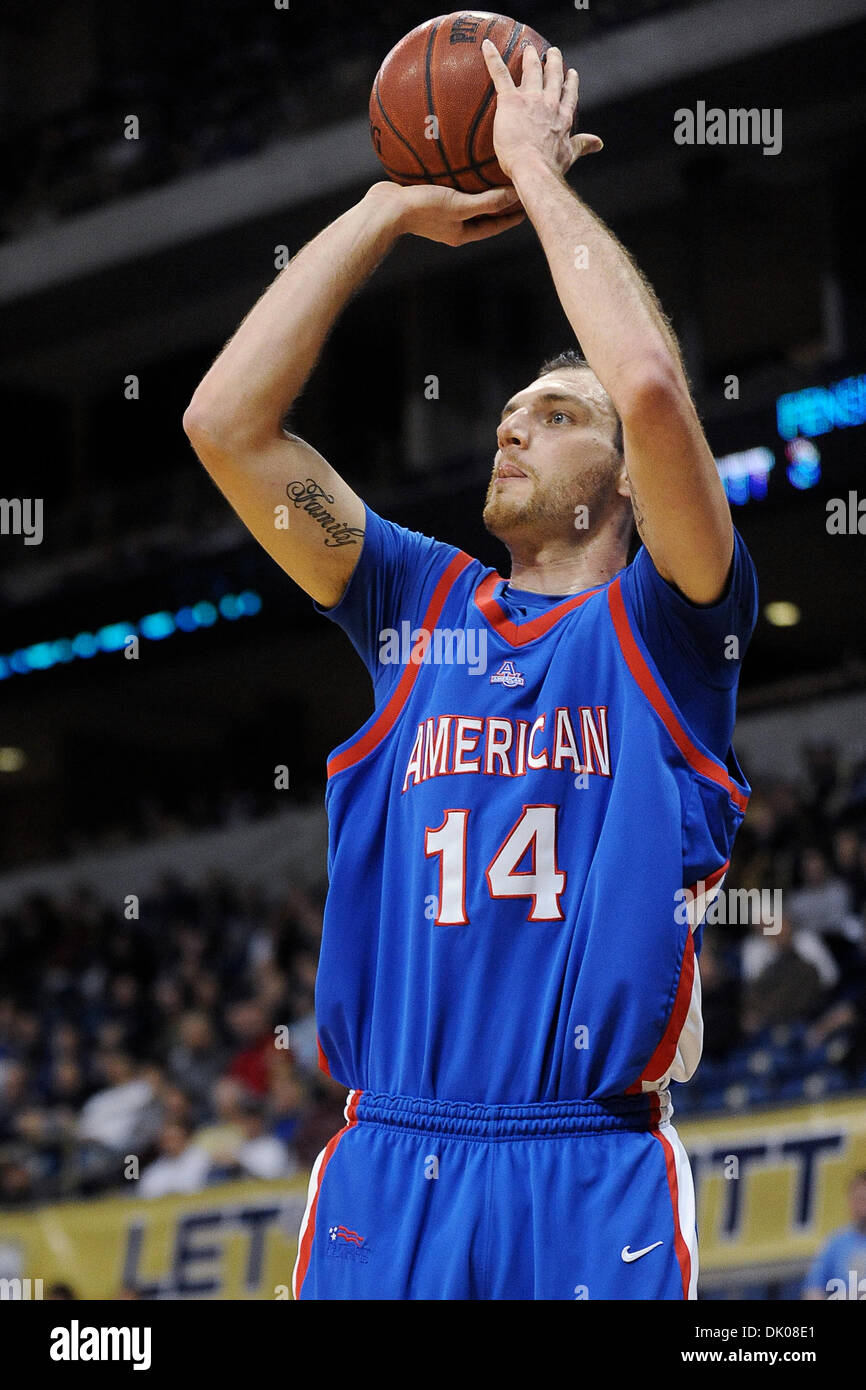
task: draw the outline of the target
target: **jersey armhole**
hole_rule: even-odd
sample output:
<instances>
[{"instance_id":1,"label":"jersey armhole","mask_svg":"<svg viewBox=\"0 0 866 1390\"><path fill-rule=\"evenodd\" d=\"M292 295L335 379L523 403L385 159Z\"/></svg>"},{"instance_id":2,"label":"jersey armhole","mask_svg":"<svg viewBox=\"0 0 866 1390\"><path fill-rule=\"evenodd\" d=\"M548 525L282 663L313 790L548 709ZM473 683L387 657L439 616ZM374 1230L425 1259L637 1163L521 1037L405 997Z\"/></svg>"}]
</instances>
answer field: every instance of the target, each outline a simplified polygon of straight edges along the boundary
<instances>
[{"instance_id":1,"label":"jersey armhole","mask_svg":"<svg viewBox=\"0 0 866 1390\"><path fill-rule=\"evenodd\" d=\"M695 772L723 787L734 804L744 813L751 791L730 744L724 762L708 749L693 731L671 695L638 629L619 575L608 585L608 603L618 645L631 674L672 738L679 751Z\"/></svg>"}]
</instances>

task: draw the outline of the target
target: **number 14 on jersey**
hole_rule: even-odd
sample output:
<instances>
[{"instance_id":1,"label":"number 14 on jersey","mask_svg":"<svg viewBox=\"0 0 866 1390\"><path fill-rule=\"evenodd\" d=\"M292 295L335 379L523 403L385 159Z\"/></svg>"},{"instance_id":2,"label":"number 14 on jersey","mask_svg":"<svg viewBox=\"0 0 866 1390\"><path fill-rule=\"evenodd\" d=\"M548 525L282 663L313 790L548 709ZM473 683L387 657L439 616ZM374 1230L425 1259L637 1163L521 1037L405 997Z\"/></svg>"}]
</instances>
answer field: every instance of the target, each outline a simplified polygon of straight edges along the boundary
<instances>
[{"instance_id":1,"label":"number 14 on jersey","mask_svg":"<svg viewBox=\"0 0 866 1390\"><path fill-rule=\"evenodd\" d=\"M525 898L532 901L526 920L533 922L565 920L559 900L565 888L567 874L557 867L557 805L526 805L484 872L490 898ZM439 858L439 885L437 925L469 925L466 906L467 840L471 835L469 809L447 809L442 825L434 829L426 828L425 856ZM530 867L520 871L517 866L529 854Z\"/></svg>"}]
</instances>

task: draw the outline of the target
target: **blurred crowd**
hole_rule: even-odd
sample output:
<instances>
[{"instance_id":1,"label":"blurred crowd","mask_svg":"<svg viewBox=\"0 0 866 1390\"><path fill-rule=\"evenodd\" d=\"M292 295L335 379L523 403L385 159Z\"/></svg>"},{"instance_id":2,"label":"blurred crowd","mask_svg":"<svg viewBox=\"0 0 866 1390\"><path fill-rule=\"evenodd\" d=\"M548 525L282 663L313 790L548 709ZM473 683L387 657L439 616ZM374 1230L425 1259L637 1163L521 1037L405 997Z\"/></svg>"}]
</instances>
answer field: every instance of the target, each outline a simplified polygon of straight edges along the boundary
<instances>
[{"instance_id":1,"label":"blurred crowd","mask_svg":"<svg viewBox=\"0 0 866 1390\"><path fill-rule=\"evenodd\" d=\"M333 8L325 2L313 7L250 7L246 0L221 0L196 15L194 5L155 30L158 39L126 62L121 72L108 64L78 106L31 125L7 119L0 154L6 182L0 209L0 239L22 237L64 218L191 173L256 153L268 144L323 125L322 88L329 91L328 116L335 122L365 113L376 68L407 28L406 8L395 0ZM579 15L584 32L631 22L662 10L681 8L697 0L595 0ZM562 13L547 0L522 0L520 17L562 43ZM127 138L125 122L130 113L139 119L135 138Z\"/></svg>"},{"instance_id":2,"label":"blurred crowd","mask_svg":"<svg viewBox=\"0 0 866 1390\"><path fill-rule=\"evenodd\" d=\"M276 907L220 874L196 891L169 877L133 921L103 906L85 885L60 898L32 894L0 920L0 1204L5 1206L124 1187L145 1197L196 1190L230 1176L281 1178L306 1169L340 1124L346 1092L319 1071L313 997L325 894L291 886ZM678 1109L733 1103L730 1081L744 1081L743 1102L810 1094L809 1073L827 1069L835 1089L866 1085L866 762L848 767L835 745L806 747L801 776L753 779L753 794L725 887L762 890L779 913L705 926L701 963L706 1054L694 1082L676 1089ZM753 1073L756 1057L778 1070L779 1088ZM713 1082L727 1086L714 1097Z\"/></svg>"},{"instance_id":3,"label":"blurred crowd","mask_svg":"<svg viewBox=\"0 0 866 1390\"><path fill-rule=\"evenodd\" d=\"M704 1024L704 1058L691 1096L748 1068L742 1100L793 1098L812 1075L814 1097L823 1093L822 1072L827 1072L833 1090L845 1085L866 1085L866 760L848 763L832 741L804 746L798 775L752 780L753 792L743 826L738 835L725 888L751 891L747 921L720 920L705 927L700 961ZM686 1109L690 1087L677 1088Z\"/></svg>"},{"instance_id":4,"label":"blurred crowd","mask_svg":"<svg viewBox=\"0 0 866 1390\"><path fill-rule=\"evenodd\" d=\"M33 895L0 921L0 976L7 992L0 999L0 1203L4 1206L120 1188L143 1197L192 1192L231 1177L282 1178L307 1169L341 1123L346 1091L319 1071L313 999L324 896L292 888L275 908L217 875L198 893L170 878L143 905L139 921L129 921L100 905L90 891L80 886L63 901Z\"/></svg>"}]
</instances>

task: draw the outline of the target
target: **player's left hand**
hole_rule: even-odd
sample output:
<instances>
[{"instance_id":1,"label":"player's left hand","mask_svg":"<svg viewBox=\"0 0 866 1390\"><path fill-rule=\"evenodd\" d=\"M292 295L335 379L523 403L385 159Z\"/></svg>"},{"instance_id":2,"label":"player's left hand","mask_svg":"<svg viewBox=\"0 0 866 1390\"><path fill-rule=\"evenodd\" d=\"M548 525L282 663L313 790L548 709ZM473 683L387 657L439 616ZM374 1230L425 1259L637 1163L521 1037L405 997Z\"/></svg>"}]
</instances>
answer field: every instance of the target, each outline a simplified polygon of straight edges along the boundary
<instances>
[{"instance_id":1,"label":"player's left hand","mask_svg":"<svg viewBox=\"0 0 866 1390\"><path fill-rule=\"evenodd\" d=\"M572 67L564 77L562 52L553 46L547 51L544 65L533 45L528 42L524 50L521 83L516 86L509 70L493 43L486 39L482 45L482 52L497 95L493 134L494 149L501 168L511 179L522 152L529 151L540 154L557 174L564 175L579 157L602 150L603 143L598 136L587 134L570 135L577 106L579 81L577 71Z\"/></svg>"}]
</instances>

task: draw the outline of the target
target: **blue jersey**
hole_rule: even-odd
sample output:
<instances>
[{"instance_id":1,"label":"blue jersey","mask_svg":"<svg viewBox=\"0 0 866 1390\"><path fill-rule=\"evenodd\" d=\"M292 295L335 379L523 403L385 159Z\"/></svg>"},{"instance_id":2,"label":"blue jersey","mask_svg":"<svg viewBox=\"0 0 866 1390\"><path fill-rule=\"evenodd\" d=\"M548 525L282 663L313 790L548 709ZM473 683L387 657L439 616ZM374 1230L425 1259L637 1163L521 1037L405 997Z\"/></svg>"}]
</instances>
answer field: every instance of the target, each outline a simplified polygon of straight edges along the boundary
<instances>
[{"instance_id":1,"label":"blue jersey","mask_svg":"<svg viewBox=\"0 0 866 1390\"><path fill-rule=\"evenodd\" d=\"M658 576L645 549L608 583L562 600L515 593L495 571L455 548L386 522L369 510L363 551L341 602L326 613L345 628L371 673L377 707L360 731L332 752L328 764L329 878L317 991L317 1019L323 1066L348 1089L493 1105L585 1100L664 1090L669 1079L688 1079L701 1055L699 929L706 906L721 885L750 791L729 744L739 661L754 625L757 601L753 566L738 534L729 596L708 610L692 607Z\"/></svg>"}]
</instances>

